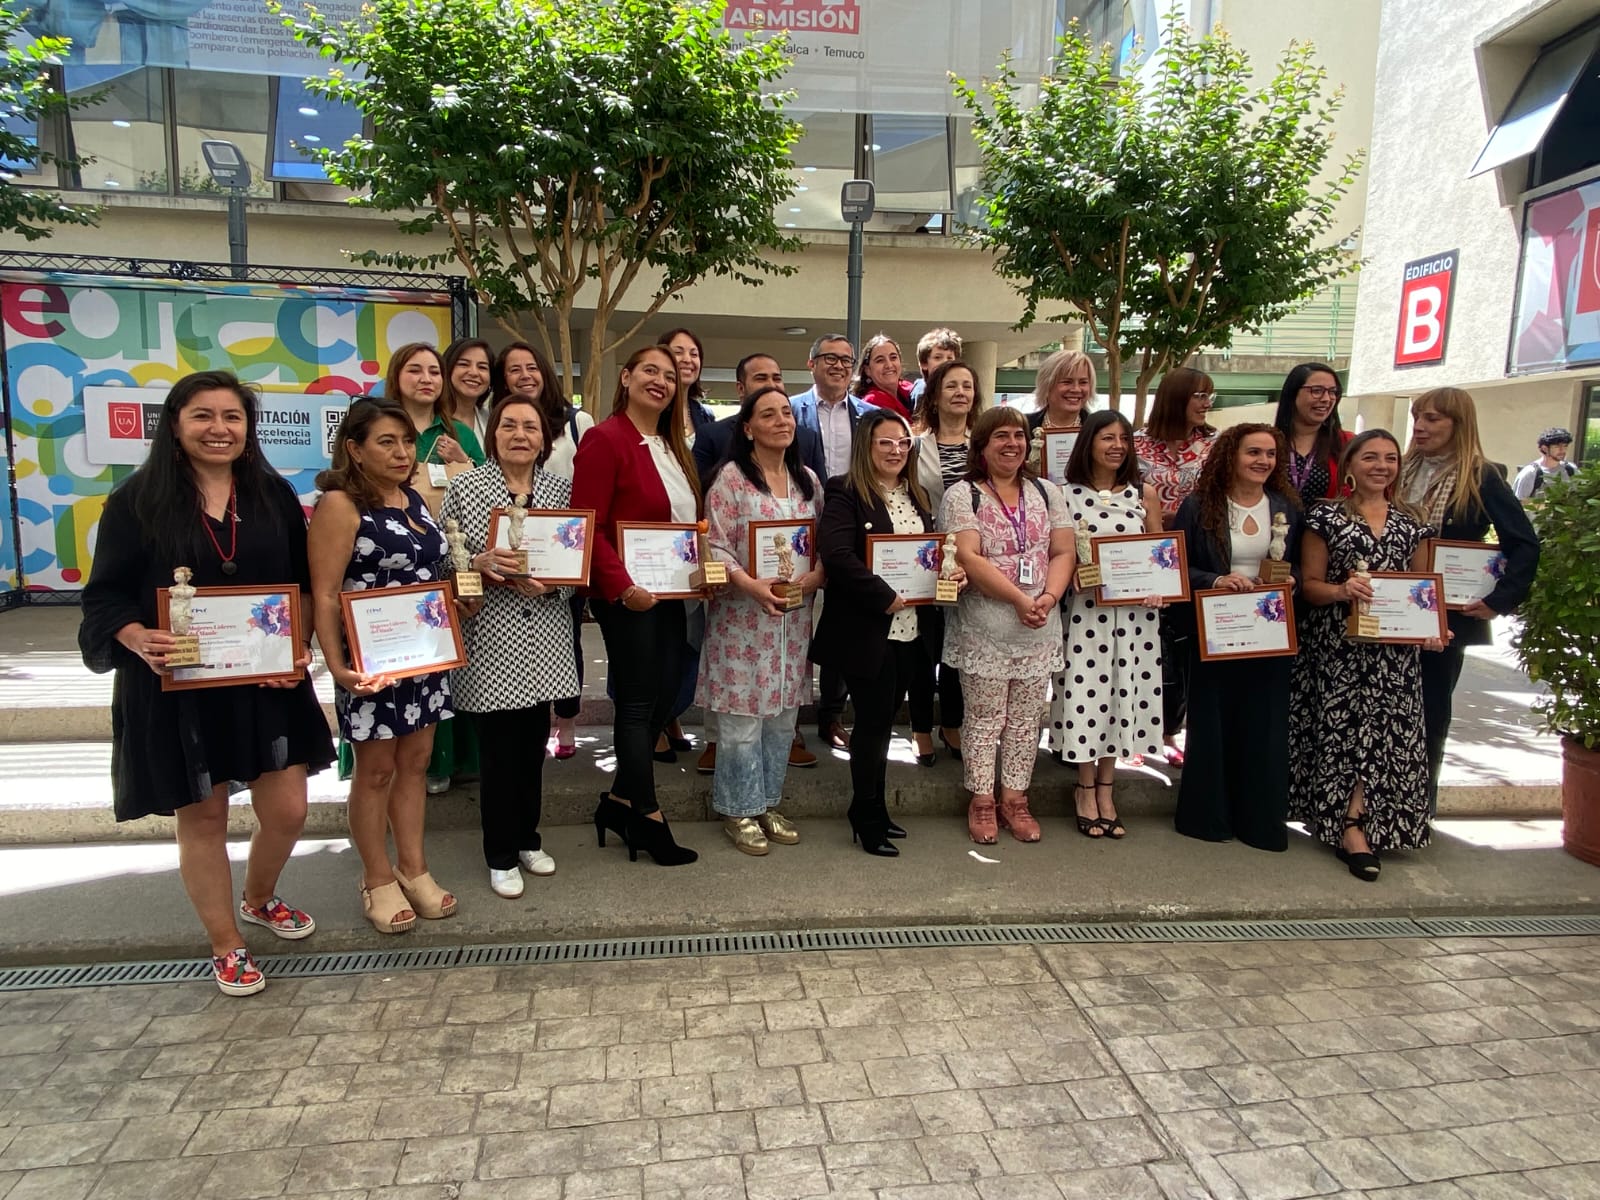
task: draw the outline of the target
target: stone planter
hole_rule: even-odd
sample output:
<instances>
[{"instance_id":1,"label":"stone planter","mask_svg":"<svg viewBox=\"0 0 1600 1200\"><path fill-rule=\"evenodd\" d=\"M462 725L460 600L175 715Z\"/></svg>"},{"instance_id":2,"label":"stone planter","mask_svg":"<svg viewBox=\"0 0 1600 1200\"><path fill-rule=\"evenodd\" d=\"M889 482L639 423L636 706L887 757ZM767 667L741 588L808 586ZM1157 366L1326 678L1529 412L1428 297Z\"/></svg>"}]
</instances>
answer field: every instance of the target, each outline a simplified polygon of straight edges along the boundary
<instances>
[{"instance_id":1,"label":"stone planter","mask_svg":"<svg viewBox=\"0 0 1600 1200\"><path fill-rule=\"evenodd\" d=\"M1568 853L1588 863L1600 866L1600 751L1588 750L1576 739L1565 736L1562 740L1563 750L1562 796L1563 824L1563 846Z\"/></svg>"}]
</instances>

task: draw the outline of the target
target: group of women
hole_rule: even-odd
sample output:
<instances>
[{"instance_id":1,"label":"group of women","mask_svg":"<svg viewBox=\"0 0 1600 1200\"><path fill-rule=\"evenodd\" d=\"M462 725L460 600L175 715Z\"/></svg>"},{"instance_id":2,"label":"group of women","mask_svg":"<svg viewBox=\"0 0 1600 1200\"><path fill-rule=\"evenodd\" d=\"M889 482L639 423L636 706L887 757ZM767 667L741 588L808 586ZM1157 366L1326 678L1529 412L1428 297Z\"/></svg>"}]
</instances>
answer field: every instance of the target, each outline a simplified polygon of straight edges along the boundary
<instances>
[{"instance_id":1,"label":"group of women","mask_svg":"<svg viewBox=\"0 0 1600 1200\"><path fill-rule=\"evenodd\" d=\"M1469 396L1435 391L1417 399L1412 452L1379 430L1348 440L1338 429L1336 376L1314 363L1287 380L1277 424L1209 430L1210 380L1196 371L1169 372L1142 432L1115 411L1090 412L1094 369L1085 355L1063 351L1043 366L1037 415L986 406L974 370L958 359L933 370L913 417L885 403L857 421L848 472L824 482L799 461L791 402L779 386L758 387L742 398L726 457L703 481L690 449L710 415L694 394L703 358L697 338L681 329L628 357L603 420L568 405L550 362L522 342L493 354L483 341L401 347L390 364L383 394L350 404L308 529L294 492L261 455L253 391L222 371L185 376L168 393L147 461L107 500L79 640L90 668L114 671L114 770L118 819L176 813L182 878L211 943L217 986L244 995L266 983L238 932L241 921L301 939L315 922L277 895L278 879L306 817L306 777L337 757L310 683L168 692L159 685L174 644L156 616L157 590L187 565L197 586L296 584L310 600L302 667L314 632L334 683L339 740L349 753L349 818L366 918L385 934L453 914L458 899L430 873L424 837L426 791L451 772L478 771L484 860L496 895L521 896L525 876L556 871L539 832L542 747L569 758L584 666L577 631L585 599L606 643L616 772L594 811L596 834L670 867L697 861L675 838L655 795L654 762L683 737L672 724L695 698L719 727L712 803L737 850L760 856L801 836L781 807L789 751L814 662L842 673L854 704L849 825L866 853L893 858L906 834L886 806L886 763L896 712L909 698L919 761L930 761L935 691L947 750L963 762L973 840L1040 840L1028 796L1044 716L1052 752L1076 770L1077 830L1090 839L1123 838L1112 786L1116 762L1176 751L1184 691L1192 720L1176 823L1189 835L1281 850L1291 814L1371 879L1383 850L1422 845L1463 644L1484 638L1487 616L1515 608L1531 580L1538 545L1502 479L1483 463ZM1186 606L1106 606L1079 582L1075 535L1185 530L1194 587L1254 587L1274 516L1287 518L1303 623L1300 659L1201 664ZM1492 520L1509 563L1498 589L1452 621L1453 641L1430 652L1343 639L1343 613L1367 594L1356 564L1403 568L1435 534L1480 539ZM457 600L467 663L453 672L398 678L361 672L342 630L340 594L440 580L450 569L444 523L459 527L484 595ZM511 552L490 546L490 513L522 496L529 507L595 510L591 575L583 594L516 575ZM655 596L631 577L616 542L618 522L699 523L729 582L692 601ZM911 606L869 568L869 536L939 533L955 546L956 606ZM815 521L815 554L795 579L764 578L749 559L752 522ZM236 906L225 844L230 786L248 785L259 821ZM1033 447L1035 430L1076 433L1062 486L1041 477ZM885 338L862 355L862 378L899 352ZM813 630L812 599L825 587L828 600Z\"/></svg>"}]
</instances>

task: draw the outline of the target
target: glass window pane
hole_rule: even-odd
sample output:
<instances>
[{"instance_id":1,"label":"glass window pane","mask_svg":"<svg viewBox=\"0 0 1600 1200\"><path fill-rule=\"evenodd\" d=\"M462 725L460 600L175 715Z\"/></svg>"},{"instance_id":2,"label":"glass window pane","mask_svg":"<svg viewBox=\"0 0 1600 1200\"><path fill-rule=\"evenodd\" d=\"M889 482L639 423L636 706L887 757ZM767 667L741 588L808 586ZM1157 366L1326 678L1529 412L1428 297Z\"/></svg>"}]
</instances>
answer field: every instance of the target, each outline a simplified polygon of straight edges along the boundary
<instances>
[{"instance_id":1,"label":"glass window pane","mask_svg":"<svg viewBox=\"0 0 1600 1200\"><path fill-rule=\"evenodd\" d=\"M71 142L67 154L82 159L93 159L78 172L83 188L165 193L169 190L165 98L161 68L110 66L68 66L63 69L63 84L70 97L106 90L102 101L72 111L69 120Z\"/></svg>"},{"instance_id":2,"label":"glass window pane","mask_svg":"<svg viewBox=\"0 0 1600 1200\"><path fill-rule=\"evenodd\" d=\"M969 118L957 118L954 145L954 177L955 195L954 213L957 226L978 224L982 215L977 202L981 195L982 165L981 153L973 134L973 121Z\"/></svg>"},{"instance_id":3,"label":"glass window pane","mask_svg":"<svg viewBox=\"0 0 1600 1200\"><path fill-rule=\"evenodd\" d=\"M1586 465L1600 459L1600 386L1590 386L1587 390L1584 417L1579 430L1579 441L1575 458L1578 463Z\"/></svg>"},{"instance_id":4,"label":"glass window pane","mask_svg":"<svg viewBox=\"0 0 1600 1200\"><path fill-rule=\"evenodd\" d=\"M929 214L947 211L951 208L949 157L946 117L928 115L874 114L870 120L872 159L877 208L882 211Z\"/></svg>"},{"instance_id":5,"label":"glass window pane","mask_svg":"<svg viewBox=\"0 0 1600 1200\"><path fill-rule=\"evenodd\" d=\"M1543 51L1528 72L1506 112L1490 136L1469 174L1475 176L1534 152L1561 110L1578 76L1600 47L1600 27Z\"/></svg>"},{"instance_id":6,"label":"glass window pane","mask_svg":"<svg viewBox=\"0 0 1600 1200\"><path fill-rule=\"evenodd\" d=\"M843 184L856 177L857 118L855 114L796 112L788 114L803 126L803 134L791 151L797 187L796 194L778 208L777 220L780 228L848 230L840 212L840 193Z\"/></svg>"},{"instance_id":7,"label":"glass window pane","mask_svg":"<svg viewBox=\"0 0 1600 1200\"><path fill-rule=\"evenodd\" d=\"M235 143L252 169L250 195L269 196L272 188L266 176L270 100L268 76L178 69L174 73L174 100L180 193L218 194L224 190L212 179L201 150L203 140L221 140Z\"/></svg>"},{"instance_id":8,"label":"glass window pane","mask_svg":"<svg viewBox=\"0 0 1600 1200\"><path fill-rule=\"evenodd\" d=\"M304 80L297 77L283 77L278 80L273 130L270 178L281 181L327 182L323 165L310 153L320 149L337 148L362 131L362 114L355 107L314 95L306 88Z\"/></svg>"}]
</instances>

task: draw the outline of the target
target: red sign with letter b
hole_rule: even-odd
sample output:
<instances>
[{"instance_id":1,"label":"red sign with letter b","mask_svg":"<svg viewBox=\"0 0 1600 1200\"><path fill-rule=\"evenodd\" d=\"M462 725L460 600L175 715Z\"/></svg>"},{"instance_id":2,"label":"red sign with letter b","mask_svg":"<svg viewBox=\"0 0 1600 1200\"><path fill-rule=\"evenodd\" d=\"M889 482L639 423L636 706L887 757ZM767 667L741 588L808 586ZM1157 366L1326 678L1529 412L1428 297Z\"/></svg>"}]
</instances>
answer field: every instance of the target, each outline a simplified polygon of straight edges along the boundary
<instances>
[{"instance_id":1,"label":"red sign with letter b","mask_svg":"<svg viewBox=\"0 0 1600 1200\"><path fill-rule=\"evenodd\" d=\"M1407 263L1404 269L1394 366L1399 367L1439 364L1444 360L1454 279L1459 252L1454 250Z\"/></svg>"}]
</instances>

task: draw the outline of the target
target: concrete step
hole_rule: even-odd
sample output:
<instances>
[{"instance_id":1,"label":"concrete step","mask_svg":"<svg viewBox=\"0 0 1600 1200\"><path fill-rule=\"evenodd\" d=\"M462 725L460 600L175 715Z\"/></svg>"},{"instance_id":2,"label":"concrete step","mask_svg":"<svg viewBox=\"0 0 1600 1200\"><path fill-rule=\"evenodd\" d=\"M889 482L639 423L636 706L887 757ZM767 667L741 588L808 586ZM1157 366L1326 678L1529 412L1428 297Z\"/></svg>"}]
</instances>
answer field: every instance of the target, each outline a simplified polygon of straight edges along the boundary
<instances>
[{"instance_id":1,"label":"concrete step","mask_svg":"<svg viewBox=\"0 0 1600 1200\"><path fill-rule=\"evenodd\" d=\"M112 814L109 741L0 743L0 845L163 839L172 837L172 819L156 818L118 824ZM1452 752L1447 764L1440 805L1441 816L1534 818L1560 816L1559 783L1547 772L1513 783ZM609 728L582 727L578 735L579 754L570 760L547 760L543 772L543 826L580 825L590 821L598 793L610 787L615 767ZM954 817L965 813L968 800L960 767L943 750L933 768L917 766L910 740L899 736L893 741L887 779L889 807L897 815ZM851 797L847 754L821 753L816 767L789 771L783 808L798 818L842 818ZM711 778L695 773L698 746L673 765L657 764L655 773L659 802L673 821L712 820ZM1175 805L1178 772L1162 764L1118 769L1117 802L1121 813L1169 818ZM345 836L347 787L331 769L311 778L307 838L333 838ZM1037 762L1031 796L1032 810L1047 818L1071 814L1073 772L1042 753ZM464 780L445 794L429 798L429 829L478 829L477 783ZM254 828L247 792L232 798L230 830L242 836Z\"/></svg>"}]
</instances>

